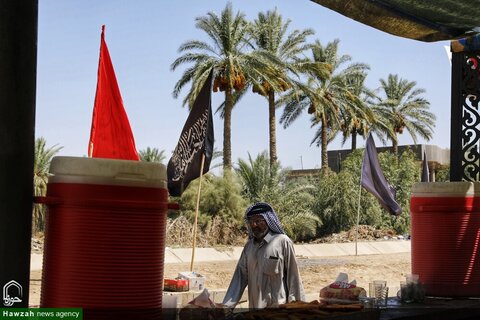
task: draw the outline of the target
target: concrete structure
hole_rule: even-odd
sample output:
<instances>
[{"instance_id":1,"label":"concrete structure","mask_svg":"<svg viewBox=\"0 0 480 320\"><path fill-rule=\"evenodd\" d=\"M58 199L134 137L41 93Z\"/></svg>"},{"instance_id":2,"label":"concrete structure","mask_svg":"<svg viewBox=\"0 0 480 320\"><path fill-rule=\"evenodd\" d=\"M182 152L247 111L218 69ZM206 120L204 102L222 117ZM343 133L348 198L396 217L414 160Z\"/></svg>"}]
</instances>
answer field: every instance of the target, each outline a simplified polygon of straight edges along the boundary
<instances>
[{"instance_id":1,"label":"concrete structure","mask_svg":"<svg viewBox=\"0 0 480 320\"><path fill-rule=\"evenodd\" d=\"M355 242L347 243L330 243L308 244L298 244L294 245L296 256L300 259L306 259L355 255ZM383 254L410 252L410 240L386 240L384 241L375 241L357 242L358 255ZM231 247L226 249L206 248L195 248L195 262L237 261L241 254L243 247ZM191 263L191 248L173 248L167 247L165 250L165 264L176 263ZM31 254L31 270L38 270L42 269L42 259L43 255L41 253Z\"/></svg>"},{"instance_id":2,"label":"concrete structure","mask_svg":"<svg viewBox=\"0 0 480 320\"><path fill-rule=\"evenodd\" d=\"M400 154L408 150L412 150L417 160L422 161L425 153L427 158L430 175L433 183L435 180L435 171L450 163L450 149L444 149L434 145L418 144L414 145L407 145L397 146ZM328 162L329 166L333 171L338 172L341 167L341 162L353 151L349 149L347 150L336 150L328 151ZM377 153L391 151L391 147L377 147Z\"/></svg>"},{"instance_id":3,"label":"concrete structure","mask_svg":"<svg viewBox=\"0 0 480 320\"><path fill-rule=\"evenodd\" d=\"M419 144L415 145L406 145L398 146L399 152L400 154L407 150L411 150L419 161L423 161L423 154L425 153L427 158L430 176L433 183L435 180L435 175L436 171L449 164L450 160L450 150L441 148L434 145ZM334 150L328 151L328 165L331 170L335 172L340 172L342 161L353 151L350 149L344 149L342 150ZM320 169L307 169L303 170L291 170L288 177L292 178L313 175L318 174ZM377 147L377 152L379 153L392 150L391 147Z\"/></svg>"}]
</instances>

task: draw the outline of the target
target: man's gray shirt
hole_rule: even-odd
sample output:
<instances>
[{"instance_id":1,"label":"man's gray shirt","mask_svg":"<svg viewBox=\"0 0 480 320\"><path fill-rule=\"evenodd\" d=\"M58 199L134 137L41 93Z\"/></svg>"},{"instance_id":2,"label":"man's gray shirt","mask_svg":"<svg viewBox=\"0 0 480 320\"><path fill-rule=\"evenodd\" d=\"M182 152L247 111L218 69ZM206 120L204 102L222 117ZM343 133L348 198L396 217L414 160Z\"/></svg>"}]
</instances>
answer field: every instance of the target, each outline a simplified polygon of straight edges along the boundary
<instances>
[{"instance_id":1,"label":"man's gray shirt","mask_svg":"<svg viewBox=\"0 0 480 320\"><path fill-rule=\"evenodd\" d=\"M299 272L292 242L286 235L269 232L260 243L255 243L254 239L249 239L243 250L224 300L223 304L233 307L238 303L245 289L248 284L248 299L250 308L263 308L294 301L305 300L303 285Z\"/></svg>"}]
</instances>

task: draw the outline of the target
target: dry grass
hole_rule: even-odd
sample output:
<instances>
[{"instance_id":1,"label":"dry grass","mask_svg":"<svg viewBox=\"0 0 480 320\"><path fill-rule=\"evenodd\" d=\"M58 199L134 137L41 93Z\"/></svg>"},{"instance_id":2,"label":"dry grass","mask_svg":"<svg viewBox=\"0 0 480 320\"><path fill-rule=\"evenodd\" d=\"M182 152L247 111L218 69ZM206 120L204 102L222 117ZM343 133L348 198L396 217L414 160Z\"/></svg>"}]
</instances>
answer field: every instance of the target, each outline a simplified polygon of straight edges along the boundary
<instances>
[{"instance_id":1,"label":"dry grass","mask_svg":"<svg viewBox=\"0 0 480 320\"><path fill-rule=\"evenodd\" d=\"M359 241L367 241L384 240L388 240L398 236L393 229L387 228L375 229L374 227L367 225L358 225L358 235L357 233L357 229L355 226L348 230L337 233L332 234L328 236L314 240L313 243L335 243L354 242L357 236Z\"/></svg>"},{"instance_id":2,"label":"dry grass","mask_svg":"<svg viewBox=\"0 0 480 320\"><path fill-rule=\"evenodd\" d=\"M196 243L196 247L222 247L243 246L247 239L247 235L244 229L232 222L225 221L219 217L215 217L203 228L198 228L197 232ZM180 216L175 219L167 219L166 234L166 241L165 245L168 247L181 248L179 247L187 248L192 246L192 241L193 225L185 216ZM370 226L360 225L358 232L358 241L370 241L390 239L396 236L395 232L389 228L380 229L376 229ZM351 242L355 241L356 233L356 229L354 226L352 229L310 241L312 243L334 243ZM43 253L44 236L44 232L37 232L32 237L32 253Z\"/></svg>"},{"instance_id":3,"label":"dry grass","mask_svg":"<svg viewBox=\"0 0 480 320\"><path fill-rule=\"evenodd\" d=\"M218 217L214 217L206 227L197 229L196 244L197 247L231 246L245 245L246 235L238 226L233 223L225 221ZM192 245L193 239L193 224L188 219L183 216L181 216L175 219L167 219L166 236L166 246L173 247L188 247Z\"/></svg>"}]
</instances>

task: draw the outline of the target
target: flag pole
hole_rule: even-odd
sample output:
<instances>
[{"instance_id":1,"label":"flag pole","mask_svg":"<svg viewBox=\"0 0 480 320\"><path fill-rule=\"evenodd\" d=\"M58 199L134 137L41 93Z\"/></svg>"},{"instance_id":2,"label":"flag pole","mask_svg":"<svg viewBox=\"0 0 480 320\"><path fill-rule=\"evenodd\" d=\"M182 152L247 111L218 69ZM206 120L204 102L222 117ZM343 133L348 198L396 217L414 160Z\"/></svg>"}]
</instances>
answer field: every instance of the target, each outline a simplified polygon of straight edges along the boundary
<instances>
[{"instance_id":1,"label":"flag pole","mask_svg":"<svg viewBox=\"0 0 480 320\"><path fill-rule=\"evenodd\" d=\"M356 227L355 240L355 254L357 257L358 253L358 234L360 215L360 208L361 200L362 182L362 171L360 175L359 194L358 200L357 215ZM363 168L363 165L362 166Z\"/></svg>"},{"instance_id":2,"label":"flag pole","mask_svg":"<svg viewBox=\"0 0 480 320\"><path fill-rule=\"evenodd\" d=\"M364 164L364 160L362 160L361 172L360 173L359 192L358 200L357 213L356 229L355 238L355 256L359 255L358 254L358 234L360 215L361 193L362 189L362 182L364 167L363 169ZM366 146L364 152L362 159L364 159L365 154L366 150Z\"/></svg>"},{"instance_id":3,"label":"flag pole","mask_svg":"<svg viewBox=\"0 0 480 320\"><path fill-rule=\"evenodd\" d=\"M199 183L197 194L196 208L195 213L194 224L193 229L192 254L190 267L190 271L193 271L194 260L195 254L196 240L197 230L197 226L199 207L201 188L202 178L205 159L205 155L206 154L202 153L201 164L200 168Z\"/></svg>"}]
</instances>

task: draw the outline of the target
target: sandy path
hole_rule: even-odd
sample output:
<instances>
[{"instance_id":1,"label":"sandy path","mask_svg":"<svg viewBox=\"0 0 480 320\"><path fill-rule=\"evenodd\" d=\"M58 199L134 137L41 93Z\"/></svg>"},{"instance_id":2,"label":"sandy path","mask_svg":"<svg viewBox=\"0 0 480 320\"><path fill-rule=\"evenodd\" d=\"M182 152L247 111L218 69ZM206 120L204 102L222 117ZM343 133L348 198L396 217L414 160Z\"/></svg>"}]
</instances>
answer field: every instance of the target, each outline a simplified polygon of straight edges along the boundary
<instances>
[{"instance_id":1,"label":"sandy path","mask_svg":"<svg viewBox=\"0 0 480 320\"><path fill-rule=\"evenodd\" d=\"M319 259L300 259L299 262L300 271L307 296L313 296L319 292L321 288L334 281L339 272L343 272L348 274L350 280L356 279L358 285L364 288L368 291L368 283L374 280L386 280L387 284L390 288L390 296L395 295L398 289L400 281L405 279L405 275L411 272L411 253L394 254L353 256L332 257ZM219 262L197 263L194 266L194 270L199 273L206 276L206 287L210 289L225 289L227 288L236 265L236 262L226 261L228 262ZM30 306L38 306L40 299L41 277L41 271L38 270L31 273L30 290ZM179 272L190 270L190 263L183 263L179 264L165 264L165 278L175 278Z\"/></svg>"}]
</instances>

